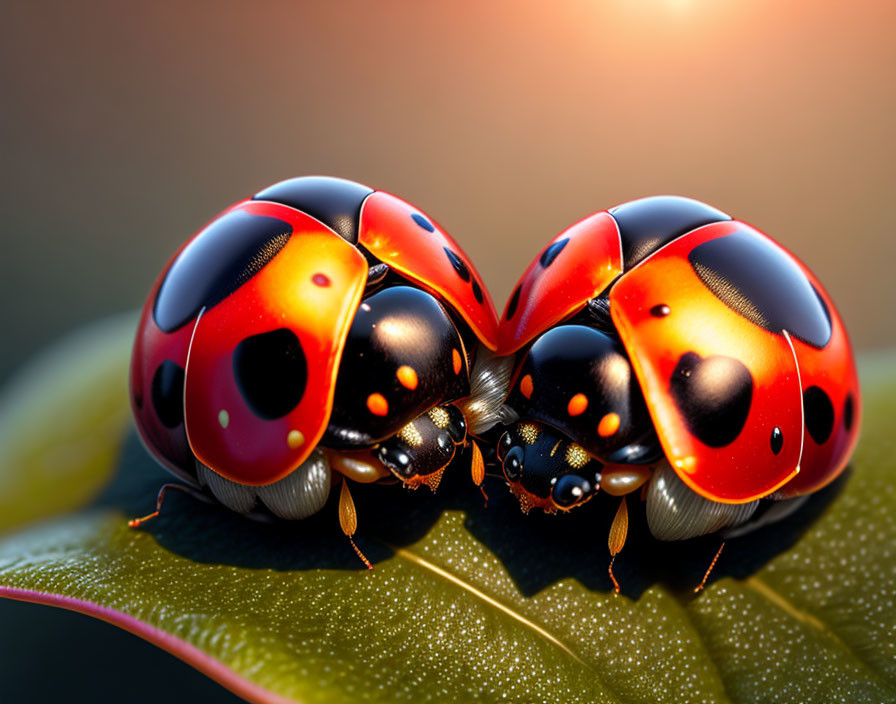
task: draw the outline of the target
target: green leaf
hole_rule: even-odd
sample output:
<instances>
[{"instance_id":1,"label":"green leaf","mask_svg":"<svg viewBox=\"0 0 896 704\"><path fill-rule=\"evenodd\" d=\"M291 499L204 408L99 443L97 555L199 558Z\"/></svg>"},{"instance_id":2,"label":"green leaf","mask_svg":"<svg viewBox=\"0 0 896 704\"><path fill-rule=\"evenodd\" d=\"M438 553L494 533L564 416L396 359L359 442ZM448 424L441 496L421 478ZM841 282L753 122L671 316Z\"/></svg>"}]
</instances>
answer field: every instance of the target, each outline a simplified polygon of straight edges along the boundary
<instances>
[{"instance_id":1,"label":"green leaf","mask_svg":"<svg viewBox=\"0 0 896 704\"><path fill-rule=\"evenodd\" d=\"M151 461L135 437L120 430L128 412L123 386L132 321L107 324L60 346L7 389L0 409L0 505L5 526L79 507L78 512L28 525L0 539L0 594L95 614L162 646L250 700L315 702L398 701L638 702L889 701L896 699L896 501L892 420L896 404L896 357L881 357L864 363L865 412L863 436L851 471L788 520L727 544L708 588L695 598L691 593L718 547L717 537L664 545L650 539L636 501L630 504L631 538L615 564L624 594L614 595L607 574L607 533L618 501L604 496L566 517L524 516L500 482L487 483L489 507L468 480L463 463L450 468L437 495L372 485L353 489L359 517L358 543L377 566L365 571L340 532L334 502L306 522L259 524L178 492L169 495L161 517L134 531L126 519L151 511L159 485L170 478Z\"/></svg>"}]
</instances>

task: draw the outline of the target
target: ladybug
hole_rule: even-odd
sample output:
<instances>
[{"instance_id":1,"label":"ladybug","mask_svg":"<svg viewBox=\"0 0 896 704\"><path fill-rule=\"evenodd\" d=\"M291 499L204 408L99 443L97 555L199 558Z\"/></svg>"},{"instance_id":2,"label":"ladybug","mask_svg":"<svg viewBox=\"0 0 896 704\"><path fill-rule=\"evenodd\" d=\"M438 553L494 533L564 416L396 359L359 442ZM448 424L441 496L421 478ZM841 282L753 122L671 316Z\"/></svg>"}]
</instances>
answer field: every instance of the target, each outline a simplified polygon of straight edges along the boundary
<instances>
[{"instance_id":1,"label":"ladybug","mask_svg":"<svg viewBox=\"0 0 896 704\"><path fill-rule=\"evenodd\" d=\"M505 480L525 512L537 507L549 513L570 511L602 491L622 499L610 532L610 577L619 592L611 565L625 543L628 521L627 496L640 491L650 532L660 540L681 540L718 531L725 537L742 534L790 514L810 495L842 473L856 444L860 421L860 395L852 350L844 326L827 292L804 264L762 232L704 203L680 196L642 198L589 216L555 237L526 270L507 303L499 328L499 353L514 356L513 381L505 404L519 417L497 442Z\"/></svg>"},{"instance_id":2,"label":"ladybug","mask_svg":"<svg viewBox=\"0 0 896 704\"><path fill-rule=\"evenodd\" d=\"M300 520L321 510L333 486L340 484L340 524L360 557L370 566L351 539L357 524L348 482L398 482L412 490L423 484L435 491L444 470L468 439L468 422L477 428L498 417L506 386L471 398L471 366L478 353L487 360L497 345L497 319L491 299L470 260L445 231L419 209L394 196L351 181L328 177L305 177L282 181L226 209L184 244L160 274L144 306L133 351L130 378L131 403L140 437L156 459L197 493L204 491L235 512ZM481 485L484 470L480 448L472 441L472 476ZM474 385L488 392L494 373Z\"/></svg>"}]
</instances>

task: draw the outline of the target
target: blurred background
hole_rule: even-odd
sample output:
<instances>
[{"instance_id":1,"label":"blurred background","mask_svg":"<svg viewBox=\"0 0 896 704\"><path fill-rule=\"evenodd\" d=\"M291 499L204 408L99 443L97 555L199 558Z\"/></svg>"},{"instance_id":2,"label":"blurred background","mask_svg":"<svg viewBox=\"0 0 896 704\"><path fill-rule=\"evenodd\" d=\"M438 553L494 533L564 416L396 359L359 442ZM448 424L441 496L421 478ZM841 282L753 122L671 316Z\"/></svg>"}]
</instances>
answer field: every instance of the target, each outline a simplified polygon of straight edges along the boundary
<instances>
[{"instance_id":1,"label":"blurred background","mask_svg":"<svg viewBox=\"0 0 896 704\"><path fill-rule=\"evenodd\" d=\"M377 2L306 3L162 2L4 2L0 47L0 204L3 254L0 281L0 384L41 345L92 318L140 306L156 274L178 245L223 207L285 177L317 173L343 176L399 194L445 225L476 262L500 310L520 273L549 238L586 214L641 196L670 192L697 197L755 225L797 253L820 277L837 303L859 351L894 345L894 231L896 67L896 5L883 0L819 3L806 0L572 0L561 2ZM64 631L52 617L40 634L37 607L2 605L0 623L26 623L45 644ZM30 651L6 644L6 657Z\"/></svg>"},{"instance_id":2,"label":"blurred background","mask_svg":"<svg viewBox=\"0 0 896 704\"><path fill-rule=\"evenodd\" d=\"M59 333L97 316L140 306L153 280L176 247L223 207L285 177L318 173L343 176L402 195L441 222L475 260L500 310L518 276L549 237L593 211L648 194L673 193L695 196L759 227L799 254L829 288L860 350L896 343L894 296L896 151L893 127L896 110L896 5L880 0L821 3L802 0L576 0L549 3L503 2L404 3L379 1L330 3L6 3L2 25L2 181L0 185L3 249L0 379Z\"/></svg>"}]
</instances>

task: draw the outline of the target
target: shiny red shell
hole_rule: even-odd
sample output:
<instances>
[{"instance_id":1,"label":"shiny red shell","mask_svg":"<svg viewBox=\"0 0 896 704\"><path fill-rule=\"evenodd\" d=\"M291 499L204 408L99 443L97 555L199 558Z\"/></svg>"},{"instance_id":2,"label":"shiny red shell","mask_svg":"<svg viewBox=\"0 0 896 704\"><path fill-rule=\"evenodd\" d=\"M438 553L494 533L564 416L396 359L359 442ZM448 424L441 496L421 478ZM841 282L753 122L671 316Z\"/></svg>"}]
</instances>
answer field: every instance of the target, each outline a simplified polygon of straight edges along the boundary
<instances>
[{"instance_id":1,"label":"shiny red shell","mask_svg":"<svg viewBox=\"0 0 896 704\"><path fill-rule=\"evenodd\" d=\"M139 434L154 456L170 470L187 478L193 474L194 457L228 479L248 485L265 485L284 477L306 459L323 434L330 415L342 350L365 287L369 265L358 245L364 246L396 271L434 293L460 314L483 344L493 349L497 346L497 322L493 306L471 262L453 240L420 211L388 193L372 191L364 199L356 226L357 246L322 221L291 205L259 199L267 190L253 200L241 201L223 212L179 249L159 276L142 311L131 363L131 401ZM234 214L239 217L262 217L285 223L289 238L277 240L279 251L240 280L225 297L200 310L179 325L164 330L153 313L160 290L175 262L207 231ZM281 329L296 336L306 364L304 392L293 408L275 418L262 417L247 403L234 372L234 350L247 338ZM467 276L458 273L458 260Z\"/></svg>"},{"instance_id":2,"label":"shiny red shell","mask_svg":"<svg viewBox=\"0 0 896 704\"><path fill-rule=\"evenodd\" d=\"M463 318L484 345L494 351L498 345L497 334L498 324L493 302L472 262L451 237L431 218L413 218L421 212L400 198L384 192L374 192L364 202L361 212L358 242L375 256L393 269L450 304Z\"/></svg>"},{"instance_id":3,"label":"shiny red shell","mask_svg":"<svg viewBox=\"0 0 896 704\"><path fill-rule=\"evenodd\" d=\"M783 497L812 493L830 482L843 470L855 446L860 422L860 396L853 355L842 321L829 297L813 274L791 254L754 228L719 213L716 220L668 238L639 259L631 253L632 242L625 243L611 210L591 215L554 238L524 273L505 310L499 331L501 354L519 351L542 333L583 308L589 299L603 294L609 298L612 321L629 356L665 454L681 479L692 489L709 500L731 503L747 502L779 491ZM675 396L676 376L688 375L687 363L707 360L725 360L748 371L752 385L742 427L734 429L734 437L707 443L693 432L693 422ZM803 339L785 327L778 329L762 315L767 302L749 300L751 296L705 267L706 252L742 278L747 277L754 293L763 282L761 272L749 273L750 257L741 257L745 261L725 264L726 248L736 253L739 248L770 260L802 302L807 311L817 296L829 322L830 334L823 340L824 323L802 325L784 301L785 318L810 331Z\"/></svg>"}]
</instances>

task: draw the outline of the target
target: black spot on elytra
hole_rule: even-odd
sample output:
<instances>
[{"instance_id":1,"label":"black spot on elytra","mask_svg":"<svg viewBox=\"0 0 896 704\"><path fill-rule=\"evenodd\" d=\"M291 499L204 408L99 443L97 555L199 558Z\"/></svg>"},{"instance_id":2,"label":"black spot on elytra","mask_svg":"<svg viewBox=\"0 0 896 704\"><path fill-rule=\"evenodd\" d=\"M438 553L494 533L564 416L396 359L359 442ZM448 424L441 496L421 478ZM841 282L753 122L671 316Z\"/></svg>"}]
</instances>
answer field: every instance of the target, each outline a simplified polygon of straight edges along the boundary
<instances>
[{"instance_id":1,"label":"black spot on elytra","mask_svg":"<svg viewBox=\"0 0 896 704\"><path fill-rule=\"evenodd\" d=\"M427 231L431 233L434 232L435 229L431 222L421 215L417 213L410 215L414 221L418 226Z\"/></svg>"},{"instance_id":2,"label":"black spot on elytra","mask_svg":"<svg viewBox=\"0 0 896 704\"><path fill-rule=\"evenodd\" d=\"M483 295L482 289L478 282L474 279L472 283L472 289L474 297L479 304L482 304L484 300Z\"/></svg>"},{"instance_id":3,"label":"black spot on elytra","mask_svg":"<svg viewBox=\"0 0 896 704\"><path fill-rule=\"evenodd\" d=\"M781 430L779 427L775 427L772 432L770 439L770 446L773 454L778 455L783 447L783 435Z\"/></svg>"},{"instance_id":4,"label":"black spot on elytra","mask_svg":"<svg viewBox=\"0 0 896 704\"><path fill-rule=\"evenodd\" d=\"M540 265L544 268L546 268L551 265L556 258L568 243L569 238L565 238L550 245L542 254L539 260Z\"/></svg>"},{"instance_id":5,"label":"black spot on elytra","mask_svg":"<svg viewBox=\"0 0 896 704\"><path fill-rule=\"evenodd\" d=\"M849 392L844 402L843 415L843 419L844 427L848 433L852 428L854 417L854 402L853 393Z\"/></svg>"},{"instance_id":6,"label":"black spot on elytra","mask_svg":"<svg viewBox=\"0 0 896 704\"><path fill-rule=\"evenodd\" d=\"M834 409L832 401L826 392L819 387L813 385L804 390L803 399L806 429L816 444L820 445L827 441L833 429L834 421Z\"/></svg>"},{"instance_id":7,"label":"black spot on elytra","mask_svg":"<svg viewBox=\"0 0 896 704\"><path fill-rule=\"evenodd\" d=\"M159 419L163 425L169 428L175 428L183 422L183 399L185 375L184 369L171 360L166 360L159 365L154 374L151 385L151 395L153 406Z\"/></svg>"},{"instance_id":8,"label":"black spot on elytra","mask_svg":"<svg viewBox=\"0 0 896 704\"><path fill-rule=\"evenodd\" d=\"M235 211L224 215L213 222L196 236L173 262L158 292L153 309L154 321L164 332L171 332L193 319L202 308L211 308L236 290L264 267L285 245L292 232L291 224L276 218L249 214L243 211Z\"/></svg>"},{"instance_id":9,"label":"black spot on elytra","mask_svg":"<svg viewBox=\"0 0 896 704\"><path fill-rule=\"evenodd\" d=\"M675 196L657 196L637 200L614 208L609 211L618 224L622 245L624 270L628 270L670 241L698 227L714 222L730 220L730 216L701 202L687 198Z\"/></svg>"},{"instance_id":10,"label":"black spot on elytra","mask_svg":"<svg viewBox=\"0 0 896 704\"><path fill-rule=\"evenodd\" d=\"M281 328L272 331L248 337L239 343L233 353L233 369L237 386L250 409L258 416L268 421L285 416L300 402L305 391L307 380L307 361L298 338L290 329Z\"/></svg>"},{"instance_id":11,"label":"black spot on elytra","mask_svg":"<svg viewBox=\"0 0 896 704\"><path fill-rule=\"evenodd\" d=\"M519 284L513 292L506 311L505 320L510 321L513 317L517 309L519 303L521 292L521 287Z\"/></svg>"},{"instance_id":12,"label":"black spot on elytra","mask_svg":"<svg viewBox=\"0 0 896 704\"><path fill-rule=\"evenodd\" d=\"M698 276L711 292L730 308L755 324L771 332L780 334L782 330L817 348L825 347L830 338L832 329L828 310L817 292L799 267L787 253L769 240L750 231L743 230L699 244L687 257Z\"/></svg>"},{"instance_id":13,"label":"black spot on elytra","mask_svg":"<svg viewBox=\"0 0 896 704\"><path fill-rule=\"evenodd\" d=\"M655 317L664 317L669 315L671 311L668 305L664 304L659 304L654 306L650 310L650 314Z\"/></svg>"},{"instance_id":14,"label":"black spot on elytra","mask_svg":"<svg viewBox=\"0 0 896 704\"><path fill-rule=\"evenodd\" d=\"M694 352L688 352L681 356L670 380L670 392L690 432L705 445L717 448L726 446L735 440L743 428L750 409L753 390L753 379L747 367L737 359L719 355L702 358Z\"/></svg>"},{"instance_id":15,"label":"black spot on elytra","mask_svg":"<svg viewBox=\"0 0 896 704\"><path fill-rule=\"evenodd\" d=\"M470 272L465 264L458 255L447 247L444 247L443 249L448 259L457 273L464 282L469 282L471 278Z\"/></svg>"},{"instance_id":16,"label":"black spot on elytra","mask_svg":"<svg viewBox=\"0 0 896 704\"><path fill-rule=\"evenodd\" d=\"M313 217L326 225L351 244L356 244L358 240L358 226L360 213L363 202L374 191L368 187L348 180L331 177L301 177L283 181L273 185L256 194L253 199L275 202L292 207Z\"/></svg>"}]
</instances>

